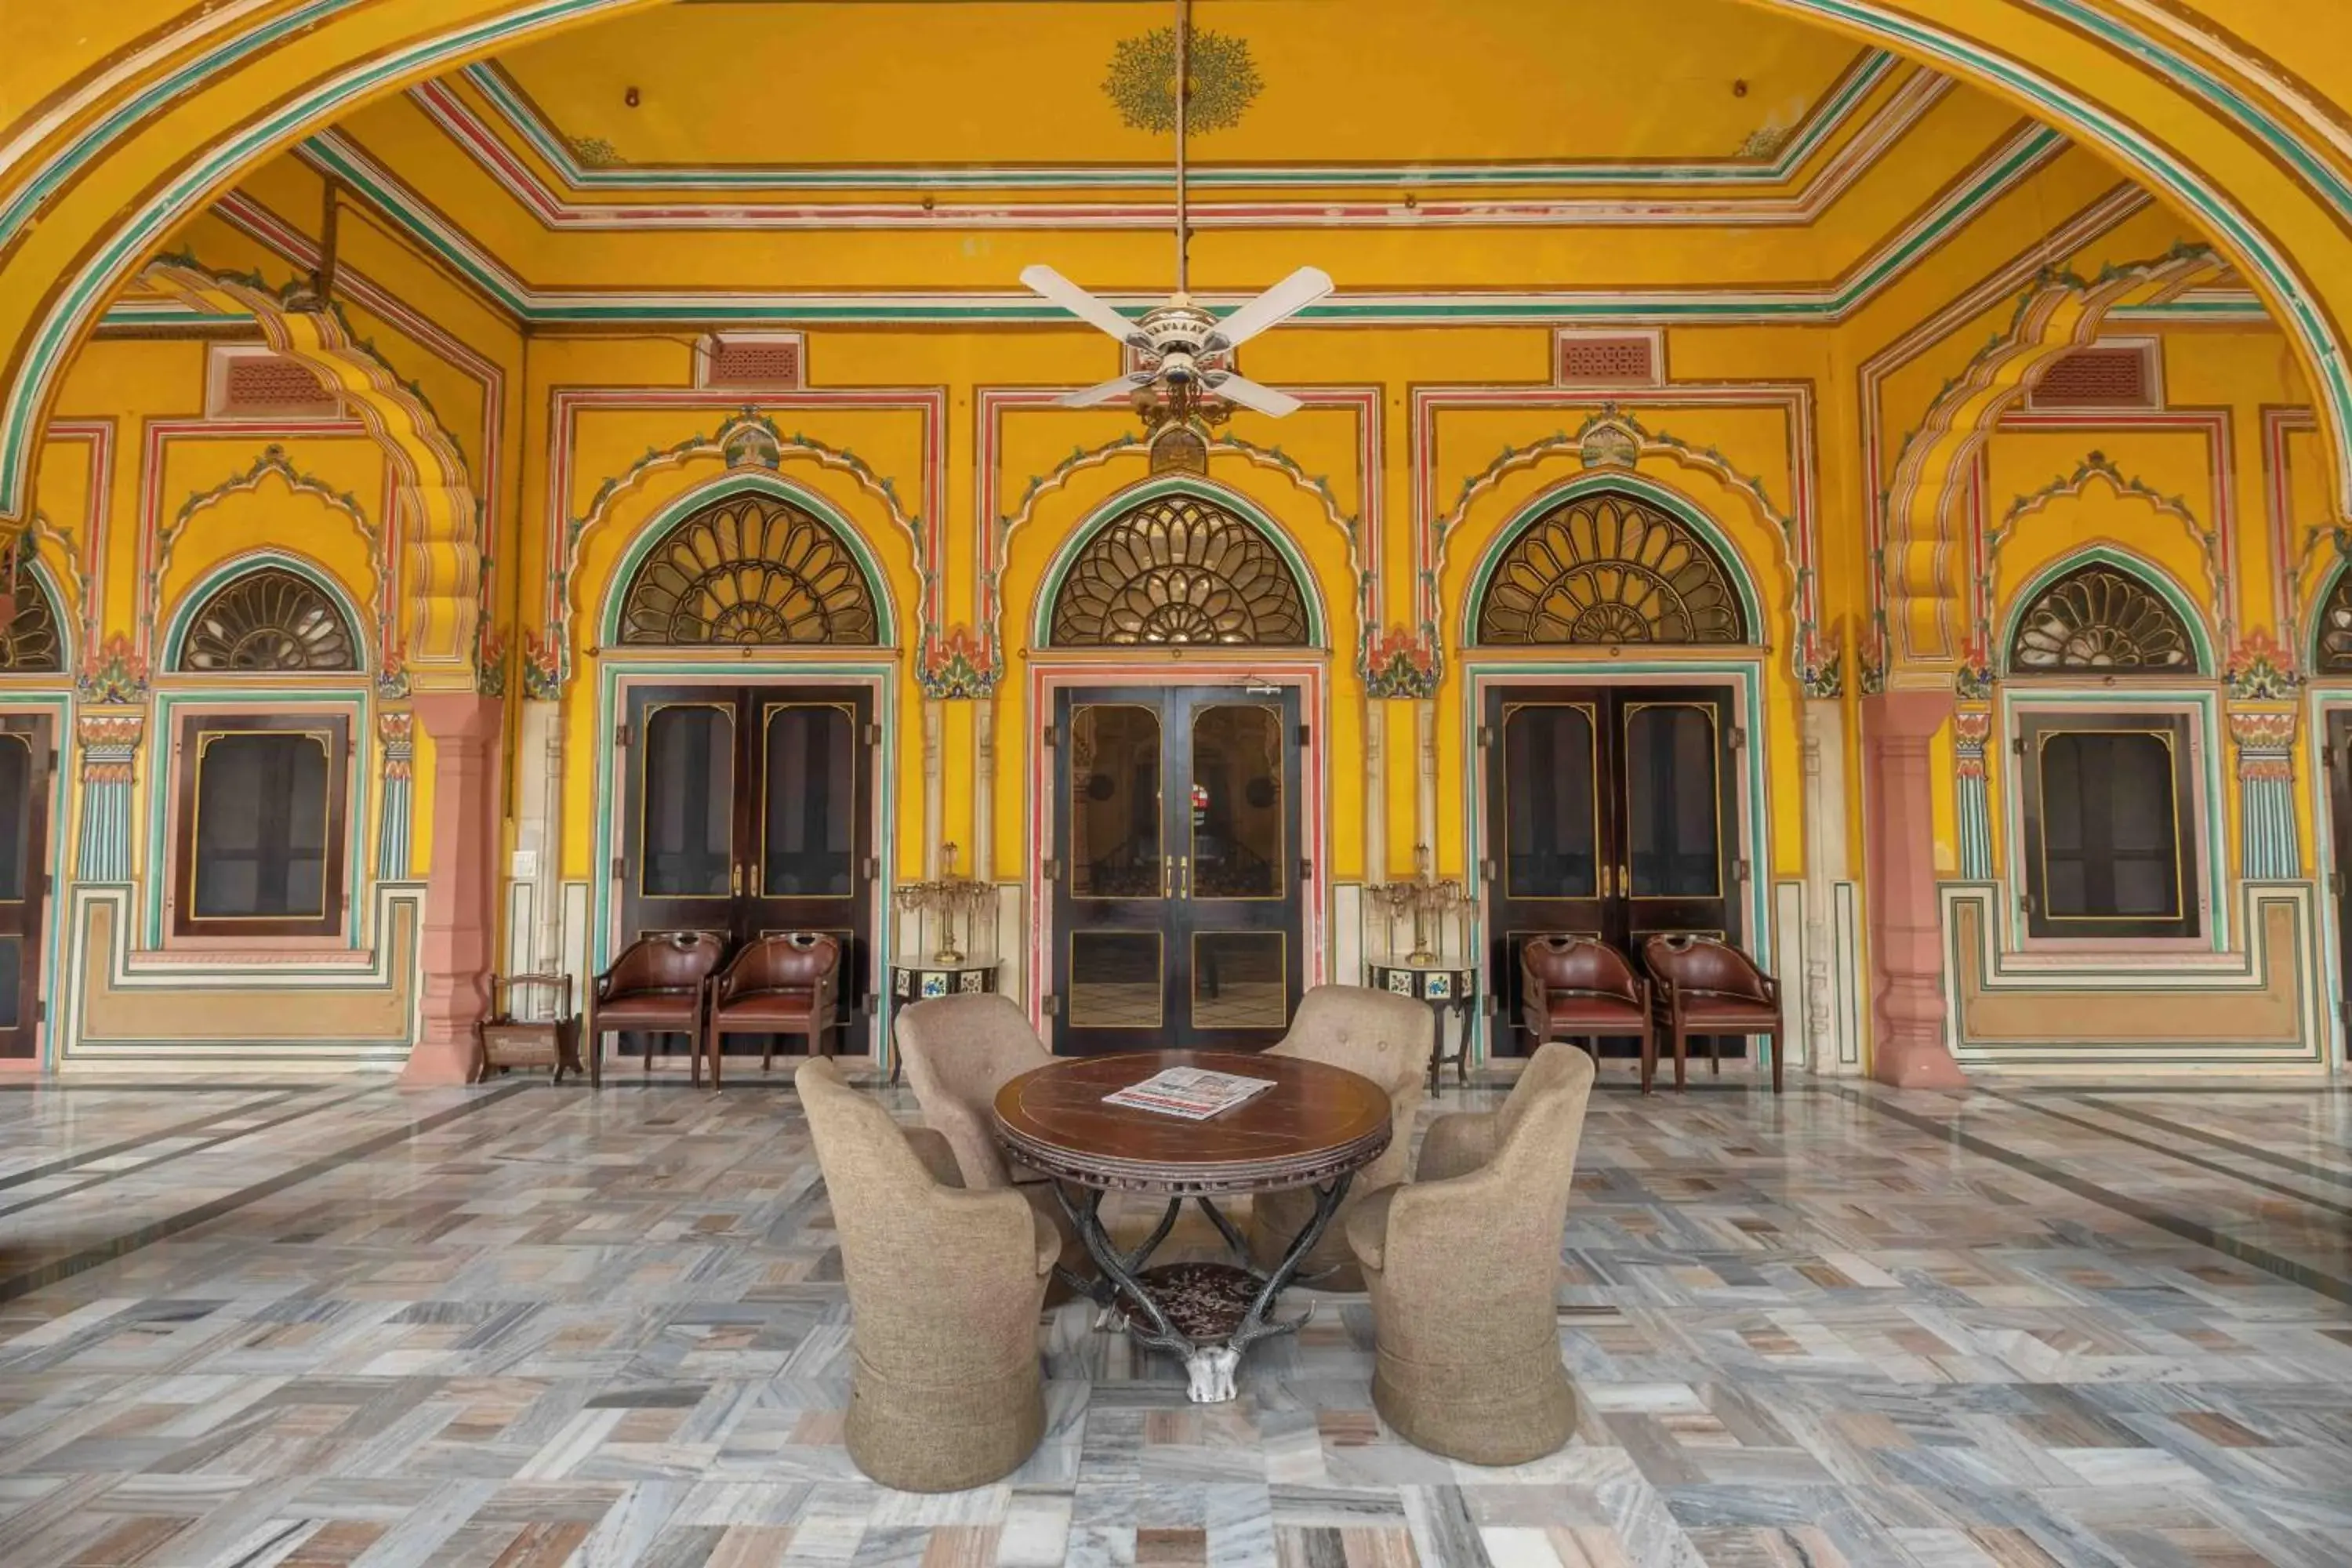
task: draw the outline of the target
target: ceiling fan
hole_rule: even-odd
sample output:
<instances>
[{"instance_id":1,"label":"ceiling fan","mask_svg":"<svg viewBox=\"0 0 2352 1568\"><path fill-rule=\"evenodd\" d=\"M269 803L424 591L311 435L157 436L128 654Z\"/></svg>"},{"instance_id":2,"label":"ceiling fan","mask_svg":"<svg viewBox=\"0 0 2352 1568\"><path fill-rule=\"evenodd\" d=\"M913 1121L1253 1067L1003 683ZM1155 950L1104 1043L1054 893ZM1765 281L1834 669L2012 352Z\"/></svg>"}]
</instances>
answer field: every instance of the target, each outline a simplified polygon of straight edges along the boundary
<instances>
[{"instance_id":1,"label":"ceiling fan","mask_svg":"<svg viewBox=\"0 0 2352 1568\"><path fill-rule=\"evenodd\" d=\"M1233 367L1232 351L1333 291L1333 280L1318 268L1303 267L1222 320L1191 300L1188 289L1186 122L1189 96L1190 0L1177 0L1175 65L1176 286L1169 300L1132 321L1047 266L1039 263L1023 269L1019 279L1033 290L1138 352L1138 369L1055 400L1062 406L1087 407L1131 398L1140 405L1157 404L1178 419L1192 414L1207 396L1280 417L1302 405L1296 397L1242 377Z\"/></svg>"}]
</instances>

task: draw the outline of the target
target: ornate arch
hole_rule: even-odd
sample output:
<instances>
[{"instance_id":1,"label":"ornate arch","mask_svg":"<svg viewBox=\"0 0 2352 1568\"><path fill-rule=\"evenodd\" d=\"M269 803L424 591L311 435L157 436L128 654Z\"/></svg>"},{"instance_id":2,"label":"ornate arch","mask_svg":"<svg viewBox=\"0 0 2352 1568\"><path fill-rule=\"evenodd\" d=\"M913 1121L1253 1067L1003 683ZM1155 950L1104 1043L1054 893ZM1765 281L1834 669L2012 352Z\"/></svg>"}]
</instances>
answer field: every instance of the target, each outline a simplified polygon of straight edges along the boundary
<instances>
[{"instance_id":1,"label":"ornate arch","mask_svg":"<svg viewBox=\"0 0 2352 1568\"><path fill-rule=\"evenodd\" d=\"M1317 617L1300 570L1269 528L1237 507L1190 486L1174 486L1139 498L1087 531L1061 571L1049 578L1051 605L1039 642L1055 647L1154 646L1308 647L1317 643Z\"/></svg>"},{"instance_id":2,"label":"ornate arch","mask_svg":"<svg viewBox=\"0 0 2352 1568\"><path fill-rule=\"evenodd\" d=\"M2108 675L2196 677L2205 672L2210 658L2203 635L2183 607L2184 599L2138 563L2106 550L2072 556L2046 572L2020 595L2003 639L2005 671L2011 675Z\"/></svg>"},{"instance_id":3,"label":"ornate arch","mask_svg":"<svg viewBox=\"0 0 2352 1568\"><path fill-rule=\"evenodd\" d=\"M2312 670L2324 675L2352 675L2352 564L2337 568L2315 614Z\"/></svg>"},{"instance_id":4,"label":"ornate arch","mask_svg":"<svg viewBox=\"0 0 2352 1568\"><path fill-rule=\"evenodd\" d=\"M1539 503L1517 523L1474 588L1471 642L1486 647L1627 644L1739 645L1752 640L1752 615L1737 574L1689 521L1644 495L1614 485Z\"/></svg>"},{"instance_id":5,"label":"ornate arch","mask_svg":"<svg viewBox=\"0 0 2352 1568\"><path fill-rule=\"evenodd\" d=\"M356 672L363 667L362 645L350 607L311 574L273 559L234 568L191 599L194 607L182 617L167 645L172 670L186 674L310 674Z\"/></svg>"},{"instance_id":6,"label":"ornate arch","mask_svg":"<svg viewBox=\"0 0 2352 1568\"><path fill-rule=\"evenodd\" d=\"M0 635L0 675L63 673L68 667L68 650L58 601L44 574L32 561L32 542L28 536L9 554L14 565L11 587L15 596L14 616Z\"/></svg>"},{"instance_id":7,"label":"ornate arch","mask_svg":"<svg viewBox=\"0 0 2352 1568\"><path fill-rule=\"evenodd\" d=\"M619 600L612 640L618 646L878 646L885 638L881 609L872 581L841 530L809 509L762 487L736 489L694 510L655 536L631 572Z\"/></svg>"}]
</instances>

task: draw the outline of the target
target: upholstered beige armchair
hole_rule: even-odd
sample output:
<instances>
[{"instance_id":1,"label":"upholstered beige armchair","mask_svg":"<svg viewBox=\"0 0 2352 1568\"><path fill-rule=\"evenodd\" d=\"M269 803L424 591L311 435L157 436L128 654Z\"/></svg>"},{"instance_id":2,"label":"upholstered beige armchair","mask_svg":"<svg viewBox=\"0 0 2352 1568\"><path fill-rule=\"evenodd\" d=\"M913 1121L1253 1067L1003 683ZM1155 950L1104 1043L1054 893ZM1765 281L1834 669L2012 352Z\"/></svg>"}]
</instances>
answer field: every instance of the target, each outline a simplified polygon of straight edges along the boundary
<instances>
[{"instance_id":1,"label":"upholstered beige armchair","mask_svg":"<svg viewBox=\"0 0 2352 1568\"><path fill-rule=\"evenodd\" d=\"M1346 1241L1345 1225L1349 1212L1372 1194L1404 1180L1415 1118L1423 1100L1435 1033L1435 1015L1421 1001L1364 987L1329 984L1311 988L1302 997L1288 1033L1266 1054L1304 1058L1357 1072L1379 1084L1391 1096L1392 1140L1378 1161L1358 1172L1341 1208L1300 1268L1300 1284L1321 1289L1361 1290L1364 1283ZM1317 1203L1312 1187L1261 1194L1253 1200L1249 1237L1251 1257L1261 1268L1272 1268L1311 1219Z\"/></svg>"},{"instance_id":2,"label":"upholstered beige armchair","mask_svg":"<svg viewBox=\"0 0 2352 1568\"><path fill-rule=\"evenodd\" d=\"M1094 1268L1049 1181L1037 1173L1007 1162L994 1135L993 1103L996 1093L1009 1079L1053 1059L1016 1002L1001 995L973 993L918 1002L898 1014L893 1029L909 1086L913 1089L926 1126L940 1134L951 1149L967 1189L1013 1187L1054 1226L1061 1238L1060 1261L1069 1275L1080 1280L1093 1277ZM1057 1279L1048 1300L1065 1300L1071 1291Z\"/></svg>"},{"instance_id":3,"label":"upholstered beige armchair","mask_svg":"<svg viewBox=\"0 0 2352 1568\"><path fill-rule=\"evenodd\" d=\"M1390 1426L1423 1449L1481 1465L1523 1464L1565 1444L1576 1425L1576 1402L1559 1350L1556 1292L1572 1172L1594 1074L1592 1059L1575 1047L1555 1041L1538 1048L1499 1111L1441 1116L1428 1129L1412 1183L1370 1195L1349 1217L1347 1237L1369 1284L1377 1335L1374 1405Z\"/></svg>"},{"instance_id":4,"label":"upholstered beige armchair","mask_svg":"<svg viewBox=\"0 0 2352 1568\"><path fill-rule=\"evenodd\" d=\"M1045 1419L1036 1333L1047 1279L1059 1248L1059 1237L1017 1194L1003 1190L967 1192L940 1179L955 1174L945 1141L922 1130L906 1135L879 1103L848 1086L828 1058L802 1064L794 1080L809 1121L840 1245L852 1315L853 1384L845 1439L853 1462L877 1482L908 1491L953 1491L992 1482L1016 1468L1040 1442Z\"/></svg>"}]
</instances>

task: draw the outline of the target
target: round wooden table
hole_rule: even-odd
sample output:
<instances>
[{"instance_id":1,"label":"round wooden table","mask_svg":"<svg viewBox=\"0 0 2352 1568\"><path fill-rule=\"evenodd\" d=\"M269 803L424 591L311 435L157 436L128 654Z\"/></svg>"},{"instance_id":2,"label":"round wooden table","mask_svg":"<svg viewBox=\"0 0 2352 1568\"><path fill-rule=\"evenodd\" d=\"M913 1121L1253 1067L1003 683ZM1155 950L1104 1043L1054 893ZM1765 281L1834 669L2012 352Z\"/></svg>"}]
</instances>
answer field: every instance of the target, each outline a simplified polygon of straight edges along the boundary
<instances>
[{"instance_id":1,"label":"round wooden table","mask_svg":"<svg viewBox=\"0 0 2352 1568\"><path fill-rule=\"evenodd\" d=\"M1194 1401L1231 1399L1240 1353L1257 1339L1296 1331L1307 1319L1275 1320L1271 1309L1331 1221L1356 1172L1378 1157L1391 1141L1391 1109L1387 1093L1362 1075L1314 1061L1236 1054L1149 1051L1062 1059L1014 1078L1001 1089L993 1103L997 1135L1009 1155L1055 1179L1056 1194L1101 1275L1090 1292L1102 1306L1119 1314L1136 1342L1183 1356ZM1105 1102L1105 1097L1179 1065L1271 1080L1273 1087L1214 1118L1197 1121ZM1210 1199L1306 1186L1318 1193L1314 1215L1271 1272L1255 1267L1240 1230ZM1233 1263L1183 1263L1146 1267L1190 1198L1213 1222L1235 1256ZM1140 1246L1124 1253L1112 1241L1099 1215L1103 1197L1112 1191L1166 1197L1166 1211Z\"/></svg>"}]
</instances>

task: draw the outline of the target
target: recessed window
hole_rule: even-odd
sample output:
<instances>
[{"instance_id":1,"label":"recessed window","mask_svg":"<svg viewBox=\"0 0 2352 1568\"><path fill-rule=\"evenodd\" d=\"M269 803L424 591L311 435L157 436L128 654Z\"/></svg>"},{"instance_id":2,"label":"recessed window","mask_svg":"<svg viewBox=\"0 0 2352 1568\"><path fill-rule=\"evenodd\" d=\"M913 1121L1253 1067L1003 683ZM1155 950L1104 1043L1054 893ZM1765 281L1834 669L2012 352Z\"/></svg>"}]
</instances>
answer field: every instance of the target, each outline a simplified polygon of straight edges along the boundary
<instances>
[{"instance_id":1,"label":"recessed window","mask_svg":"<svg viewBox=\"0 0 2352 1568\"><path fill-rule=\"evenodd\" d=\"M350 720L342 713L194 714L184 719L178 751L177 884L173 931L182 935L261 936L335 936L342 930Z\"/></svg>"},{"instance_id":2,"label":"recessed window","mask_svg":"<svg viewBox=\"0 0 2352 1568\"><path fill-rule=\"evenodd\" d=\"M2190 732L2187 715L2037 712L2021 720L2019 740L2024 823L2028 931L2031 936L2062 938L2194 937L2199 931Z\"/></svg>"}]
</instances>

